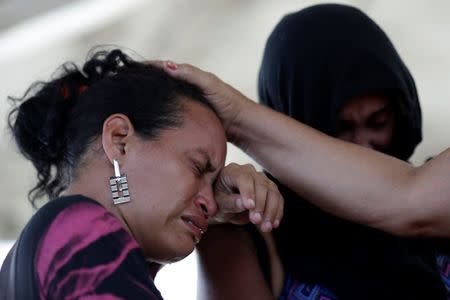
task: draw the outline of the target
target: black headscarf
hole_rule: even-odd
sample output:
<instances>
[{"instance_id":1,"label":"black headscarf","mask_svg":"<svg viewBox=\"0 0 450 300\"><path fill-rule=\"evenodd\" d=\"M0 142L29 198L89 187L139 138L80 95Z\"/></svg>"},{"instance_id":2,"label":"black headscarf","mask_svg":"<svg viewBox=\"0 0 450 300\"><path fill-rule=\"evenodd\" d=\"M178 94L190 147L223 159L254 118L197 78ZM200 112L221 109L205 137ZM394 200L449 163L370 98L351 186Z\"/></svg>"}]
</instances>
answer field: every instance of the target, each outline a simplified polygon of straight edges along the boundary
<instances>
[{"instance_id":1,"label":"black headscarf","mask_svg":"<svg viewBox=\"0 0 450 300\"><path fill-rule=\"evenodd\" d=\"M345 102L355 97L373 93L384 93L393 105L396 119L396 128L389 154L404 160L408 159L421 139L421 113L414 81L389 39L376 23L358 9L342 5L327 4L313 6L285 16L274 29L267 42L259 75L259 90L260 102L330 135L335 136L338 112ZM322 284L335 292L340 299L445 299L445 290L436 270L433 254L421 243L398 238L376 230L331 216L305 201L280 183L280 189L286 201L284 218L279 229L274 231L275 240L286 271L302 282Z\"/></svg>"},{"instance_id":2,"label":"black headscarf","mask_svg":"<svg viewBox=\"0 0 450 300\"><path fill-rule=\"evenodd\" d=\"M314 6L285 16L275 28L267 41L259 76L259 92L260 102L330 135L336 134L337 112L345 103L355 97L375 92L389 95L397 112L397 128L392 155L404 160L408 159L421 139L421 111L413 78L399 56L386 34L369 17L359 10L350 6L328 4Z\"/></svg>"}]
</instances>

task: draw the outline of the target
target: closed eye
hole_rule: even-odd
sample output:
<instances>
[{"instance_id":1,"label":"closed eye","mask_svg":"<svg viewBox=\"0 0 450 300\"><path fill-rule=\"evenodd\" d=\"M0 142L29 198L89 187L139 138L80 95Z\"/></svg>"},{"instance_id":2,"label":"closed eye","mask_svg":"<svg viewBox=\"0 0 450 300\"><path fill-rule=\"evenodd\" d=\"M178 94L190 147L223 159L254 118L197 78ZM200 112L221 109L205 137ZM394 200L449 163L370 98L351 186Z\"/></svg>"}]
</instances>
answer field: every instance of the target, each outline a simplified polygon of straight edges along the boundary
<instances>
[{"instance_id":1,"label":"closed eye","mask_svg":"<svg viewBox=\"0 0 450 300\"><path fill-rule=\"evenodd\" d=\"M378 130L382 129L386 127L390 119L391 113L388 106L387 106L382 109L376 112L370 116L367 122L367 126L373 129Z\"/></svg>"},{"instance_id":2,"label":"closed eye","mask_svg":"<svg viewBox=\"0 0 450 300\"><path fill-rule=\"evenodd\" d=\"M193 170L198 177L202 176L207 173L213 173L217 171L217 167L216 167L212 164L211 159L209 155L205 150L198 148L189 153L188 156L191 162Z\"/></svg>"},{"instance_id":3,"label":"closed eye","mask_svg":"<svg viewBox=\"0 0 450 300\"><path fill-rule=\"evenodd\" d=\"M383 121L372 121L368 122L368 127L373 128L371 129L379 130L385 128L387 124L387 121L385 120L381 120Z\"/></svg>"},{"instance_id":4,"label":"closed eye","mask_svg":"<svg viewBox=\"0 0 450 300\"><path fill-rule=\"evenodd\" d=\"M201 163L198 161L194 159L192 159L192 164L193 170L196 176L197 177L201 177L205 172L205 166Z\"/></svg>"}]
</instances>

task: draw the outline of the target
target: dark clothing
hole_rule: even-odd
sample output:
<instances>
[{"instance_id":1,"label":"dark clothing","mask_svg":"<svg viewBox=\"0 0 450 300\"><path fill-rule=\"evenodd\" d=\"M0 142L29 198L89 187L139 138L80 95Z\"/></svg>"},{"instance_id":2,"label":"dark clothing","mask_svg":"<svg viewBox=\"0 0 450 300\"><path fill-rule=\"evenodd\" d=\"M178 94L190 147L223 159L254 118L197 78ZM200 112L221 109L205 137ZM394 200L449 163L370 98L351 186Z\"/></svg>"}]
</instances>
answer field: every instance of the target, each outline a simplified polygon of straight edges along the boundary
<instances>
[{"instance_id":1,"label":"dark clothing","mask_svg":"<svg viewBox=\"0 0 450 300\"><path fill-rule=\"evenodd\" d=\"M434 252L424 246L428 243L403 239L392 236L380 231L333 217L327 214L303 200L292 192L283 187L280 191L285 198L285 213L282 226L273 233L285 269L298 281L302 282L319 284L329 289L336 294L339 299L446 299L444 286L441 281L435 260Z\"/></svg>"},{"instance_id":2,"label":"dark clothing","mask_svg":"<svg viewBox=\"0 0 450 300\"><path fill-rule=\"evenodd\" d=\"M382 93L389 97L397 113L396 117L397 125L393 148L390 154L406 161L411 155L422 137L421 126L421 112L414 81L411 75L388 38L379 26L358 9L342 5L317 5L286 16L279 23L268 38L259 74L258 90L261 103L332 136L336 134L337 113L346 102L357 96L373 93Z\"/></svg>"},{"instance_id":3,"label":"dark clothing","mask_svg":"<svg viewBox=\"0 0 450 300\"><path fill-rule=\"evenodd\" d=\"M267 41L259 76L259 90L260 102L332 136L336 134L337 115L341 107L354 97L372 94L380 94L388 98L394 109L396 124L393 142L387 153L404 160L408 159L421 139L421 112L413 79L386 35L374 22L358 9L342 5L317 5L285 16L275 28ZM274 235L278 250L285 269L296 281L321 285L335 293L339 299L349 300L392 299L446 299L444 287L437 272L434 252L421 241L412 241L395 237L379 231L334 217L315 207L281 184L277 182L285 201L284 219Z\"/></svg>"},{"instance_id":4,"label":"dark clothing","mask_svg":"<svg viewBox=\"0 0 450 300\"><path fill-rule=\"evenodd\" d=\"M33 217L27 225L18 240L18 249L24 246L20 239L33 231L32 243L27 243L27 251L31 261L30 268L25 272L16 272L16 291L26 281L32 292L26 299L155 299L162 300L161 295L154 285L151 270L152 266L147 263L139 246L133 238L122 226L118 219L96 202L83 196L70 196L56 199L43 206ZM5 261L6 265L2 266L2 274L15 267L10 263ZM19 255L15 261L21 262L25 257ZM9 283L2 282L2 287ZM20 293L16 293L17 300Z\"/></svg>"}]
</instances>

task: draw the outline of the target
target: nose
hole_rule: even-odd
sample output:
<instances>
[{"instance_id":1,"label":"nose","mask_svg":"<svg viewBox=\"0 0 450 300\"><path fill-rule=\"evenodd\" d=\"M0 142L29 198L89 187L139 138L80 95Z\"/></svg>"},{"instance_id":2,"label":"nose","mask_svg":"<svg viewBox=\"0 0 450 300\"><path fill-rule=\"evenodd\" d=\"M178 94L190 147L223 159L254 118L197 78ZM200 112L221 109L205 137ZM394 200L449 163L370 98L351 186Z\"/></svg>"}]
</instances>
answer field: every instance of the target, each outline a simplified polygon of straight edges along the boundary
<instances>
[{"instance_id":1,"label":"nose","mask_svg":"<svg viewBox=\"0 0 450 300\"><path fill-rule=\"evenodd\" d=\"M206 218L214 216L218 211L218 207L214 197L213 187L209 184L205 184L205 186L200 192L194 201L195 206L201 210Z\"/></svg>"},{"instance_id":2,"label":"nose","mask_svg":"<svg viewBox=\"0 0 450 300\"><path fill-rule=\"evenodd\" d=\"M374 142L372 136L371 138L371 134L363 130L356 130L353 136L352 142L358 145L365 147L365 148L374 149Z\"/></svg>"}]
</instances>

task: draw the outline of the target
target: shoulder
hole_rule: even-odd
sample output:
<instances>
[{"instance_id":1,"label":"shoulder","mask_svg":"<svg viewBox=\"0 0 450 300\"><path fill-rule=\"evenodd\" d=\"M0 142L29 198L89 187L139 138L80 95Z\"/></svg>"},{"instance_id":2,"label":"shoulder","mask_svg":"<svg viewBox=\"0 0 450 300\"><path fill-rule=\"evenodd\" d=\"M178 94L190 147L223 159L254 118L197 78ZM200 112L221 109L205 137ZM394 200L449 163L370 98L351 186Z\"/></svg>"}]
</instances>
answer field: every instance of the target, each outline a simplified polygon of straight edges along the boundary
<instances>
[{"instance_id":1,"label":"shoulder","mask_svg":"<svg viewBox=\"0 0 450 300\"><path fill-rule=\"evenodd\" d=\"M56 214L39 241L35 257L35 261L38 284L42 296L55 298L80 295L95 295L106 292L118 296L127 296L132 295L137 299L144 298L158 293L150 277L146 262L137 243L133 238L122 226L118 219L94 201L82 197L73 199L72 203L66 203ZM66 201L66 199L58 199L54 201Z\"/></svg>"},{"instance_id":2,"label":"shoulder","mask_svg":"<svg viewBox=\"0 0 450 300\"><path fill-rule=\"evenodd\" d=\"M58 253L65 249L64 256L69 256L86 248L105 237L121 236L122 238L117 247L124 246L128 244L134 248L138 247L136 242L127 234L118 220L104 208L93 201L86 201L82 198L69 199L73 203L68 203L56 214L43 235L38 245L37 254L40 264L37 269L46 269L46 267ZM57 199L56 201L66 201L66 199Z\"/></svg>"},{"instance_id":3,"label":"shoulder","mask_svg":"<svg viewBox=\"0 0 450 300\"><path fill-rule=\"evenodd\" d=\"M54 249L58 249L60 245L75 241L79 244L87 244L96 240L108 234L123 230L123 228L119 220L110 213L102 206L90 199L79 196L70 199L66 198L54 200L56 205L60 204L59 202L64 202L52 219L41 240L40 246L50 247L46 250Z\"/></svg>"}]
</instances>

